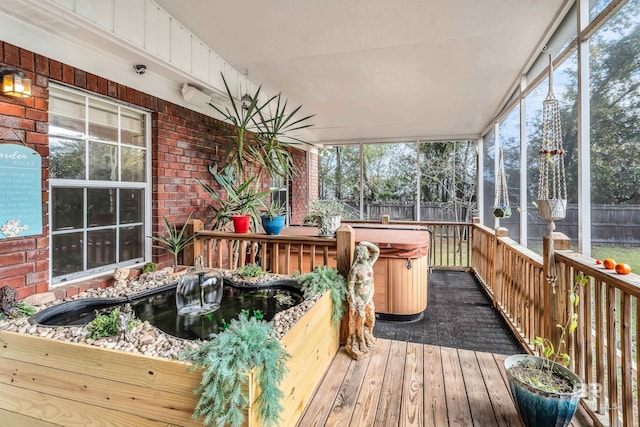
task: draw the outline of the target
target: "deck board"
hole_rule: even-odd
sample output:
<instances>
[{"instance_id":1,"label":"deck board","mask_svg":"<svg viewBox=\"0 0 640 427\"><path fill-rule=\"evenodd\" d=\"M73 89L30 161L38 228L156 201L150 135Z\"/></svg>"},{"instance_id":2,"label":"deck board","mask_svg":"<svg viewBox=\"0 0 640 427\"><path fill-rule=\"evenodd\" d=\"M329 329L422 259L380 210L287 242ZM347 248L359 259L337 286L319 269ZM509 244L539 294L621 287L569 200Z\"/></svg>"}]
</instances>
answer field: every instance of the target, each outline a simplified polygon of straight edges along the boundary
<instances>
[{"instance_id":1,"label":"deck board","mask_svg":"<svg viewBox=\"0 0 640 427\"><path fill-rule=\"evenodd\" d=\"M379 339L376 353L370 358L354 361L341 348L305 411L298 426L457 426L522 426L510 396L503 366L504 355L444 347ZM580 409L571 426L589 426L593 425Z\"/></svg>"}]
</instances>

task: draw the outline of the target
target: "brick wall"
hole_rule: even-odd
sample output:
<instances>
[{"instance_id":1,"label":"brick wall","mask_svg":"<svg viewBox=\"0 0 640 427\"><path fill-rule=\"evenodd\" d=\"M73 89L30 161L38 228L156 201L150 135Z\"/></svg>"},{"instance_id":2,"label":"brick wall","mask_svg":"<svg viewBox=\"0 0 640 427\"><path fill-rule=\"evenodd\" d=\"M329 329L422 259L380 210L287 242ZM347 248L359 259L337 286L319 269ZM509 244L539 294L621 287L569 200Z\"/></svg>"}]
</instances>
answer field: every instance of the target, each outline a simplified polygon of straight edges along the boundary
<instances>
[{"instance_id":1,"label":"brick wall","mask_svg":"<svg viewBox=\"0 0 640 427\"><path fill-rule=\"evenodd\" d=\"M309 195L309 199L317 199L319 194L319 183L318 179L319 167L319 157L318 153L309 152L309 163L308 167L310 176L308 185L310 194Z\"/></svg>"},{"instance_id":2,"label":"brick wall","mask_svg":"<svg viewBox=\"0 0 640 427\"><path fill-rule=\"evenodd\" d=\"M196 182L197 177L213 184L208 169L209 165L220 160L228 140L225 136L230 134L230 126L217 120L131 88L0 41L0 66L7 65L23 70L33 82L33 97L24 100L0 96L0 133L7 128L15 129L25 137L27 144L43 156L43 235L0 240L0 286L9 285L17 289L21 299L35 293L47 291L49 287L48 190L48 89L49 81L56 81L148 109L152 111L152 202L153 232L157 233L164 229L162 219L165 214L169 221L182 224L192 211L194 218L205 219L210 213L208 209L209 197ZM152 259L162 267L172 265L172 256L156 248ZM306 177L306 153L296 150L292 150L301 176ZM295 194L291 201L297 213L301 204L306 205L306 196L300 201ZM300 188L296 194L305 194Z\"/></svg>"},{"instance_id":3,"label":"brick wall","mask_svg":"<svg viewBox=\"0 0 640 427\"><path fill-rule=\"evenodd\" d=\"M43 234L20 238L0 239L0 286L9 285L17 289L20 298L38 292L42 292L48 290L49 247L47 214L48 216L48 187L47 183L48 173L48 159L49 151L47 134L48 130L48 84L49 66L48 61L44 58L6 43L0 43L0 66L6 65L22 70L32 81L32 98L21 99L0 95L0 135L7 129L14 129L26 143L28 147L38 152L42 157L42 212ZM4 139L20 143L17 137L10 133Z\"/></svg>"}]
</instances>

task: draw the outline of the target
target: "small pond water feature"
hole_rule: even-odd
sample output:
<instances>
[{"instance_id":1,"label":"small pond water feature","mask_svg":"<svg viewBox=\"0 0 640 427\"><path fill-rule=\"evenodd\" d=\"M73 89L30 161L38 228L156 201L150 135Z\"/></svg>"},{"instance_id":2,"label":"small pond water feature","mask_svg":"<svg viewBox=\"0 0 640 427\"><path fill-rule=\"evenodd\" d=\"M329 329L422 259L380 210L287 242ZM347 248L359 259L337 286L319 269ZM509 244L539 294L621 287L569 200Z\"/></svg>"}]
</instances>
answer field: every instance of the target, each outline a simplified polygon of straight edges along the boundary
<instances>
[{"instance_id":1,"label":"small pond water feature","mask_svg":"<svg viewBox=\"0 0 640 427\"><path fill-rule=\"evenodd\" d=\"M130 297L115 298L83 299L67 302L45 309L31 317L30 321L44 326L71 326L86 325L94 319L97 313L105 314L120 306L130 304L137 318L146 321L168 334L185 339L209 339L244 310L251 314L259 310L268 322L279 312L299 304L304 299L297 281L293 279L281 279L257 284L237 283L204 270L184 275L181 282L168 285Z\"/></svg>"}]
</instances>

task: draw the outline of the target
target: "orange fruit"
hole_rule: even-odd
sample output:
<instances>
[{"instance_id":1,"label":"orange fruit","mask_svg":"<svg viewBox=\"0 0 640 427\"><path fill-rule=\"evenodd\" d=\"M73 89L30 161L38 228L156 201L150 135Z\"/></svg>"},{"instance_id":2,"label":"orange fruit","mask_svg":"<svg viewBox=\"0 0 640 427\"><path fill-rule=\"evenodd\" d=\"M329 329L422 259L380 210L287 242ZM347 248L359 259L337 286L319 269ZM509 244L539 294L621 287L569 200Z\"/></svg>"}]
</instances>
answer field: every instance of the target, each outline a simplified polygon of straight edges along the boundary
<instances>
[{"instance_id":1,"label":"orange fruit","mask_svg":"<svg viewBox=\"0 0 640 427\"><path fill-rule=\"evenodd\" d=\"M616 273L624 275L628 274L631 272L631 268L628 264L620 263L615 265L615 269Z\"/></svg>"},{"instance_id":2,"label":"orange fruit","mask_svg":"<svg viewBox=\"0 0 640 427\"><path fill-rule=\"evenodd\" d=\"M616 265L616 261L610 258L607 258L603 260L603 266L607 269L614 269Z\"/></svg>"}]
</instances>

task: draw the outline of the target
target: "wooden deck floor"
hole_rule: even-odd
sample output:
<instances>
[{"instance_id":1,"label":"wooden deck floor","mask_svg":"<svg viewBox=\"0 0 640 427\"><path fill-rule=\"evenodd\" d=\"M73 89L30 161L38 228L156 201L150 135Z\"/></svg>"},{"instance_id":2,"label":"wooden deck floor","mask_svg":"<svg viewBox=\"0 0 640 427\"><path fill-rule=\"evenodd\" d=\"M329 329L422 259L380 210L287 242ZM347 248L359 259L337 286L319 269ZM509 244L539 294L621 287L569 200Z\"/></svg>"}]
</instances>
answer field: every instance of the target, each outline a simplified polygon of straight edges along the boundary
<instances>
[{"instance_id":1,"label":"wooden deck floor","mask_svg":"<svg viewBox=\"0 0 640 427\"><path fill-rule=\"evenodd\" d=\"M299 422L299 427L320 426L437 426L522 426L509 393L502 362L506 356L496 354L428 345L379 339L376 354L370 358L357 361L351 359L341 347ZM583 413L578 413L572 424L573 427L592 425Z\"/></svg>"}]
</instances>

